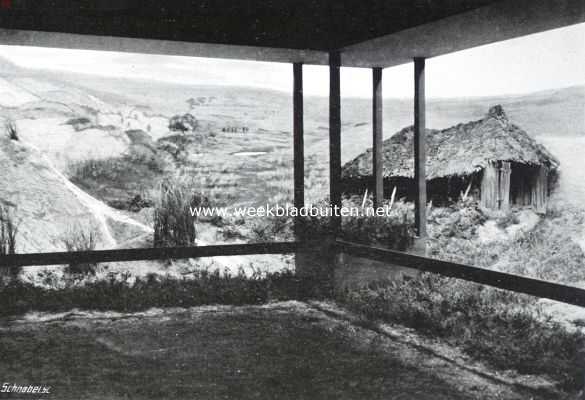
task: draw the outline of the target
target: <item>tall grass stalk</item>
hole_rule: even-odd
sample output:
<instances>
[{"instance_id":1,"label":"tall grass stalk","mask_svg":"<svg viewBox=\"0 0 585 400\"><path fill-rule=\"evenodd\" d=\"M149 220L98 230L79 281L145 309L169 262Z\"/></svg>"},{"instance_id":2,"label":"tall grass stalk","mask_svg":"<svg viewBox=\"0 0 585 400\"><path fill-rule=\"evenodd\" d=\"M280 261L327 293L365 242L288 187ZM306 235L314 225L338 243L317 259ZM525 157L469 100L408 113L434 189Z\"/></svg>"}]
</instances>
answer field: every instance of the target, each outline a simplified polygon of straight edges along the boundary
<instances>
[{"instance_id":1,"label":"tall grass stalk","mask_svg":"<svg viewBox=\"0 0 585 400\"><path fill-rule=\"evenodd\" d=\"M99 238L99 233L97 229L89 224L85 225L79 224L71 226L67 232L62 236L61 240L67 252L87 251L91 251L96 249ZM89 274L94 275L98 264L92 263L73 263L68 266L68 272L75 274Z\"/></svg>"},{"instance_id":2,"label":"tall grass stalk","mask_svg":"<svg viewBox=\"0 0 585 400\"><path fill-rule=\"evenodd\" d=\"M195 221L195 217L191 215L191 206L196 204L200 196L194 194L181 185L170 182L161 183L154 213L154 238L153 242L155 247L192 246L195 242L196 236Z\"/></svg>"},{"instance_id":3,"label":"tall grass stalk","mask_svg":"<svg viewBox=\"0 0 585 400\"><path fill-rule=\"evenodd\" d=\"M16 250L16 238L18 231L18 227L13 214L6 208L0 205L0 255L4 255L15 254Z\"/></svg>"}]
</instances>

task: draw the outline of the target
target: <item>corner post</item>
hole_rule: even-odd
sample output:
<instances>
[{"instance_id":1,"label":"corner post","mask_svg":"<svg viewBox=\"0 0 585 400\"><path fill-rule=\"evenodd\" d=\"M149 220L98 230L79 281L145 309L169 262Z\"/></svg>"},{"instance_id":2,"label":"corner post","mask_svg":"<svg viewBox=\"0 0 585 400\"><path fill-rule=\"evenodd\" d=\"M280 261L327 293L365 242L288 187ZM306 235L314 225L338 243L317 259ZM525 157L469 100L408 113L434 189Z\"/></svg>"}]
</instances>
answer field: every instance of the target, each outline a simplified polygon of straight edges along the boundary
<instances>
[{"instance_id":1,"label":"corner post","mask_svg":"<svg viewBox=\"0 0 585 400\"><path fill-rule=\"evenodd\" d=\"M414 107L414 169L415 191L416 196L415 203L415 224L416 234L420 243L415 244L416 250L424 250L424 242L427 235L426 224L426 206L427 198L425 165L426 163L426 111L425 88L425 58L414 58L414 78L415 82Z\"/></svg>"},{"instance_id":2,"label":"corner post","mask_svg":"<svg viewBox=\"0 0 585 400\"><path fill-rule=\"evenodd\" d=\"M373 164L372 166L374 186L373 197L374 208L382 206L384 194L383 185L383 104L382 81L382 68L377 67L372 69L373 73L373 145L372 152L373 156L372 160Z\"/></svg>"},{"instance_id":3,"label":"corner post","mask_svg":"<svg viewBox=\"0 0 585 400\"><path fill-rule=\"evenodd\" d=\"M341 62L339 52L330 52L329 57L330 87L329 100L329 129L330 183L330 202L332 207L341 207L341 120L340 79L340 66ZM335 234L341 229L341 220L340 216L333 216L331 220L332 224L331 228Z\"/></svg>"},{"instance_id":4,"label":"corner post","mask_svg":"<svg viewBox=\"0 0 585 400\"><path fill-rule=\"evenodd\" d=\"M299 211L304 205L304 122L303 99L303 63L293 63L293 152L294 174L294 207ZM294 224L297 240L302 233L303 229L300 225L300 220L298 218Z\"/></svg>"}]
</instances>

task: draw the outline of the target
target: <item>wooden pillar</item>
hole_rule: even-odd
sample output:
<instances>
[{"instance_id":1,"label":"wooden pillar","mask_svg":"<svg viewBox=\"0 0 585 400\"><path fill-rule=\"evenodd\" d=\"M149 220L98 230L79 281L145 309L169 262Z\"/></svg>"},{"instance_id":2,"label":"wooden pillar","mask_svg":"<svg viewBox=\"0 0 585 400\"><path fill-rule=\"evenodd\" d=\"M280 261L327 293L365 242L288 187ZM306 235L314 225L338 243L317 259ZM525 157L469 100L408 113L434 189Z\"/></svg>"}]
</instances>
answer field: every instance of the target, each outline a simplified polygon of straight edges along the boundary
<instances>
[{"instance_id":1,"label":"wooden pillar","mask_svg":"<svg viewBox=\"0 0 585 400\"><path fill-rule=\"evenodd\" d=\"M382 68L373 68L373 145L372 152L373 158L373 163L372 167L374 187L373 194L373 202L375 208L382 206L384 193L383 188L383 107L382 84Z\"/></svg>"},{"instance_id":2,"label":"wooden pillar","mask_svg":"<svg viewBox=\"0 0 585 400\"><path fill-rule=\"evenodd\" d=\"M511 166L510 162L502 161L501 166L499 177L499 184L498 182L499 192L498 196L499 202L499 209L508 211L510 207L510 184L511 170Z\"/></svg>"},{"instance_id":3,"label":"wooden pillar","mask_svg":"<svg viewBox=\"0 0 585 400\"><path fill-rule=\"evenodd\" d=\"M341 207L341 111L340 88L340 54L337 52L330 52L329 57L330 85L329 102L329 138L330 144L329 148L330 176L330 202L332 207ZM335 233L341 228L341 219L338 215L331 219L332 224L331 228Z\"/></svg>"},{"instance_id":4,"label":"wooden pillar","mask_svg":"<svg viewBox=\"0 0 585 400\"><path fill-rule=\"evenodd\" d=\"M293 149L294 171L294 205L298 210L304 206L304 124L303 103L303 67L302 63L293 63Z\"/></svg>"},{"instance_id":5,"label":"wooden pillar","mask_svg":"<svg viewBox=\"0 0 585 400\"><path fill-rule=\"evenodd\" d=\"M489 162L486 166L483 171L481 186L481 200L480 204L484 207L490 209L498 209L499 203L498 205L499 186L498 171L496 166L494 162Z\"/></svg>"},{"instance_id":6,"label":"wooden pillar","mask_svg":"<svg viewBox=\"0 0 585 400\"><path fill-rule=\"evenodd\" d=\"M425 58L414 58L414 75L415 83L414 106L414 169L415 191L416 196L415 203L415 227L418 238L423 239L427 236L426 227L426 205L427 199L425 163L426 165L426 144L425 140L426 132L426 111L425 88Z\"/></svg>"}]
</instances>

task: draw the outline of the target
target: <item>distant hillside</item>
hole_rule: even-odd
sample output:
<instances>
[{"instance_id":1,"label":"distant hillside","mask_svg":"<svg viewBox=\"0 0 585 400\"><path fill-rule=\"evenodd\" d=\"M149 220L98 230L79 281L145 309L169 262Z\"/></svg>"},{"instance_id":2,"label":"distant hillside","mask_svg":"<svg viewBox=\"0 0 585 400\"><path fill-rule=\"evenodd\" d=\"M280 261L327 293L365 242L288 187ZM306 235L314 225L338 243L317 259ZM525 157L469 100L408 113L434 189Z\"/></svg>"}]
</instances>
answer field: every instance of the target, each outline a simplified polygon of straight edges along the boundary
<instances>
[{"instance_id":1,"label":"distant hillside","mask_svg":"<svg viewBox=\"0 0 585 400\"><path fill-rule=\"evenodd\" d=\"M180 113L191 112L199 119L211 121L215 126L246 127L252 132L259 129L266 131L292 132L292 99L290 94L269 90L245 87L179 85L157 82L104 77L20 68L0 58L0 107L0 113L12 118L34 118L36 114L22 111L31 109L48 116L58 108L68 107L62 114L79 114L85 112L111 112L122 107L140 107L147 115L168 117ZM449 99L428 99L427 126L431 128L445 128L459 123L481 118L490 105L500 104L506 109L511 121L520 126L532 136L585 136L585 85L515 96L480 97ZM370 99L344 98L342 102L342 122L343 126L342 157L346 161L371 146L371 103ZM324 97L305 97L305 125L307 153L320 153L327 148L328 100ZM413 122L413 99L384 99L384 136L388 137ZM19 107L18 113L13 107Z\"/></svg>"}]
</instances>

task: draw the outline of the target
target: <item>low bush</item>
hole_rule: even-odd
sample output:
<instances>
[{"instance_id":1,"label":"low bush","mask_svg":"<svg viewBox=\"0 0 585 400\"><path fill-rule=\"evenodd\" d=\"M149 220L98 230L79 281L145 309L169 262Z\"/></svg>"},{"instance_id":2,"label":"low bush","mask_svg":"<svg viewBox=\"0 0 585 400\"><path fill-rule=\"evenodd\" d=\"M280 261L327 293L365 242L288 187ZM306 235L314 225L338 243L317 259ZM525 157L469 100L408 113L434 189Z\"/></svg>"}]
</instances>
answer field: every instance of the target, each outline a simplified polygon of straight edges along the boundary
<instances>
[{"instance_id":1,"label":"low bush","mask_svg":"<svg viewBox=\"0 0 585 400\"><path fill-rule=\"evenodd\" d=\"M153 275L137 279L132 283L122 275L110 273L106 279L88 282L81 286L73 282L60 289L48 289L20 281L9 282L0 288L0 315L16 315L31 311L41 311L60 312L73 309L94 310L110 310L122 312L142 311L154 307L186 307L215 304L241 305L262 304L275 300L300 300L324 298L327 294L310 279L297 276L291 271L269 274L254 273L249 277L242 271L234 275L216 272L198 271L188 279L178 279Z\"/></svg>"},{"instance_id":2,"label":"low bush","mask_svg":"<svg viewBox=\"0 0 585 400\"><path fill-rule=\"evenodd\" d=\"M369 215L364 211L362 215L341 217L341 230L337 236L342 239L362 243L382 246L387 248L404 251L410 247L414 240L414 217L413 208L406 203L398 202L393 205L389 214L384 216L375 216ZM331 227L331 217L312 216L301 218L302 229L309 240L332 234ZM357 207L355 201L347 198L342 204L347 207ZM324 208L329 205L323 201L316 204L316 208Z\"/></svg>"},{"instance_id":3,"label":"low bush","mask_svg":"<svg viewBox=\"0 0 585 400\"><path fill-rule=\"evenodd\" d=\"M73 181L82 182L90 180L94 180L102 182L113 182L124 181L124 177L126 177L129 171L143 170L157 174L161 173L164 168L163 162L155 155L135 154L133 155L125 155L118 157L114 157L103 159L90 159L73 163L69 167L70 175Z\"/></svg>"},{"instance_id":4,"label":"low bush","mask_svg":"<svg viewBox=\"0 0 585 400\"><path fill-rule=\"evenodd\" d=\"M73 127L77 132L90 124L91 124L91 120L89 118L85 117L76 117L70 119L65 122L65 124L73 126Z\"/></svg>"},{"instance_id":5,"label":"low bush","mask_svg":"<svg viewBox=\"0 0 585 400\"><path fill-rule=\"evenodd\" d=\"M389 282L378 282L360 290L343 290L336 294L337 301L369 321L378 320L405 325L433 338L442 338L462 348L464 352L476 359L484 361L496 368L506 370L512 369L522 373L547 375L559 382L563 389L573 390L582 386L581 362L577 351L585 346L585 336L577 331L570 332L533 306L533 298L475 284L429 274L423 274L416 278Z\"/></svg>"},{"instance_id":6,"label":"low bush","mask_svg":"<svg viewBox=\"0 0 585 400\"><path fill-rule=\"evenodd\" d=\"M253 220L251 228L251 242L261 242L294 240L293 231L293 219L285 216L279 217L269 217Z\"/></svg>"},{"instance_id":7,"label":"low bush","mask_svg":"<svg viewBox=\"0 0 585 400\"><path fill-rule=\"evenodd\" d=\"M88 251L95 250L99 239L99 230L90 224L75 224L70 226L66 233L61 237L61 241L67 252ZM97 266L95 263L74 263L68 265L67 272L71 274L95 275Z\"/></svg>"},{"instance_id":8,"label":"low bush","mask_svg":"<svg viewBox=\"0 0 585 400\"><path fill-rule=\"evenodd\" d=\"M180 132L184 134L189 131L193 132L196 131L199 126L199 122L197 120L192 114L187 113L183 115L176 115L172 117L169 121L168 127L170 131L176 131Z\"/></svg>"},{"instance_id":9,"label":"low bush","mask_svg":"<svg viewBox=\"0 0 585 400\"><path fill-rule=\"evenodd\" d=\"M110 206L117 209L130 211L133 212L138 212L145 208L150 208L154 206L154 202L145 196L147 194L136 194L125 200L117 199L111 200L106 203Z\"/></svg>"},{"instance_id":10,"label":"low bush","mask_svg":"<svg viewBox=\"0 0 585 400\"><path fill-rule=\"evenodd\" d=\"M204 196L177 182L167 181L160 185L159 195L155 202L154 217L154 247L163 247L190 246L195 244L196 234L195 223L196 217L191 214L191 209L197 207L203 207L208 206L208 201Z\"/></svg>"}]
</instances>

